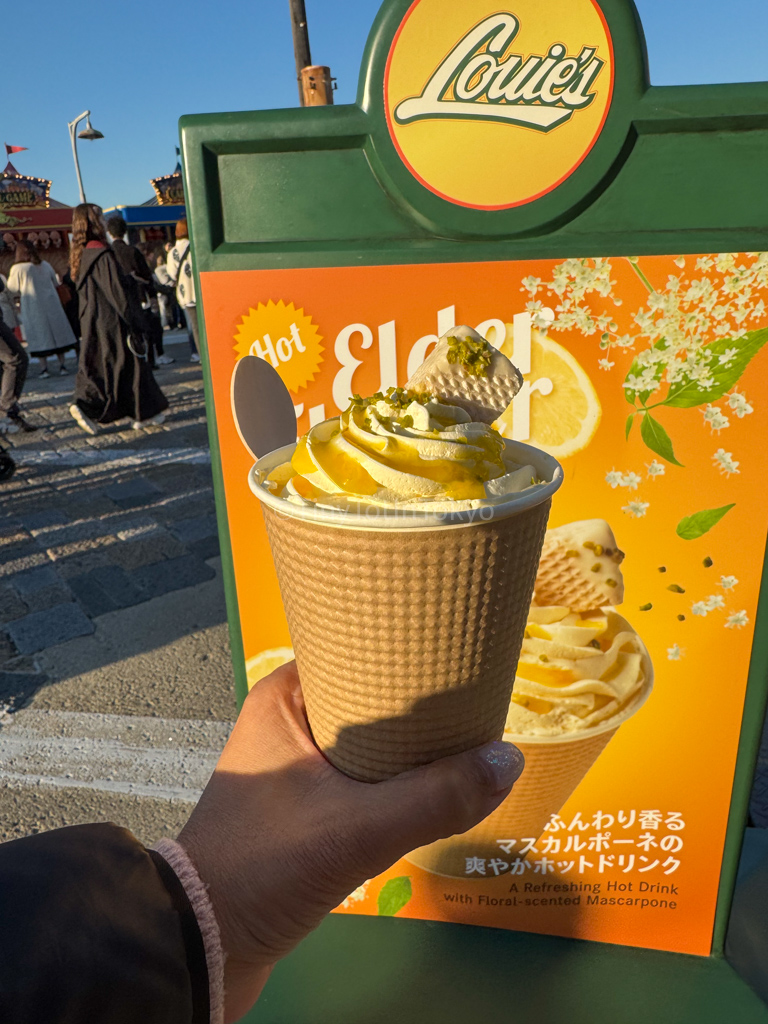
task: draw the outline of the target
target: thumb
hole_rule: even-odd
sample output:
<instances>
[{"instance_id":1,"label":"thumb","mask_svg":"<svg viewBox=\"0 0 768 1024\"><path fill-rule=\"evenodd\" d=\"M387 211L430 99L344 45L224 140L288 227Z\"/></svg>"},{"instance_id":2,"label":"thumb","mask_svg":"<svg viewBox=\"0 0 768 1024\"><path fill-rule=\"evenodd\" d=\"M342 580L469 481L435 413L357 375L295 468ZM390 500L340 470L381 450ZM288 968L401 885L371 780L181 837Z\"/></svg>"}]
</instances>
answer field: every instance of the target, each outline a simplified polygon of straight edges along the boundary
<instances>
[{"instance_id":1,"label":"thumb","mask_svg":"<svg viewBox=\"0 0 768 1024\"><path fill-rule=\"evenodd\" d=\"M361 839L368 848L376 851L376 859L386 860L388 865L412 850L440 839L465 832L488 816L504 800L523 771L525 762L522 752L511 743L493 742L478 748L445 758L357 792L358 804L351 819L358 822Z\"/></svg>"}]
</instances>

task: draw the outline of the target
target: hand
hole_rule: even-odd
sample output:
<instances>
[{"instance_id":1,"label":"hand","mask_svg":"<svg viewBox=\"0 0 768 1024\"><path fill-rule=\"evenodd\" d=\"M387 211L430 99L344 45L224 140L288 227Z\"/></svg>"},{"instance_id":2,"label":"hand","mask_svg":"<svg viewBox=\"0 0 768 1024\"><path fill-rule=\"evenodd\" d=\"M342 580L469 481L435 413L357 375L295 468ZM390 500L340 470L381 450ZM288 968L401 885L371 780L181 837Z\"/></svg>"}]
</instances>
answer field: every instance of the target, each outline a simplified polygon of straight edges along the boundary
<instances>
[{"instance_id":1,"label":"hand","mask_svg":"<svg viewBox=\"0 0 768 1024\"><path fill-rule=\"evenodd\" d=\"M524 768L523 754L511 744L495 743L444 759L378 784L355 782L332 767L313 743L307 722L295 662L278 669L252 688L211 780L178 839L206 883L220 929L225 955L226 1022L236 1021L254 1004L275 962L288 953L361 883L382 872L408 851L471 828L499 806Z\"/></svg>"}]
</instances>

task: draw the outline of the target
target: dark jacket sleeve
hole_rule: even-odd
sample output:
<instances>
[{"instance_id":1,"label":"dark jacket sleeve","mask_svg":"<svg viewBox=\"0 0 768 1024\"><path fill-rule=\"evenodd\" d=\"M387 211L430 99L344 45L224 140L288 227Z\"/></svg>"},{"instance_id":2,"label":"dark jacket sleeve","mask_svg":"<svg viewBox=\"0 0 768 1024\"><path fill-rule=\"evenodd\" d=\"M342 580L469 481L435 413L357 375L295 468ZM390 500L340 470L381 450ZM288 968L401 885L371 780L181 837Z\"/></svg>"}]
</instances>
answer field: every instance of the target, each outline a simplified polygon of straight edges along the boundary
<instances>
[{"instance_id":1,"label":"dark jacket sleeve","mask_svg":"<svg viewBox=\"0 0 768 1024\"><path fill-rule=\"evenodd\" d=\"M127 830L107 823L63 828L0 845L0 1020L5 1024L207 1024L209 1017L208 980L203 942L192 908L176 875L159 855L144 848Z\"/></svg>"}]
</instances>

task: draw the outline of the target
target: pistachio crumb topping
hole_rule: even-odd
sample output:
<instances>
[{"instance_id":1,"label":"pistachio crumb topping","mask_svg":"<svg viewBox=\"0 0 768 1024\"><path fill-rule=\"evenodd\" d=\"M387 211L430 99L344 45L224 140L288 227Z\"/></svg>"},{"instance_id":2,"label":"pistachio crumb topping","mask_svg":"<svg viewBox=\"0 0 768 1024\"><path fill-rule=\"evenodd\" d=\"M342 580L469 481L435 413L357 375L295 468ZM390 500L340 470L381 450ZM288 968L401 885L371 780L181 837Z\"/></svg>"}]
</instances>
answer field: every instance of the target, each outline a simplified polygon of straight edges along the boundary
<instances>
[{"instance_id":1,"label":"pistachio crumb topping","mask_svg":"<svg viewBox=\"0 0 768 1024\"><path fill-rule=\"evenodd\" d=\"M594 542L590 541L586 541L581 545L585 548L590 550L595 551L596 546Z\"/></svg>"},{"instance_id":2,"label":"pistachio crumb topping","mask_svg":"<svg viewBox=\"0 0 768 1024\"><path fill-rule=\"evenodd\" d=\"M666 573L667 570L665 566L660 566L657 570L661 573Z\"/></svg>"},{"instance_id":3,"label":"pistachio crumb topping","mask_svg":"<svg viewBox=\"0 0 768 1024\"><path fill-rule=\"evenodd\" d=\"M703 565L707 568L712 567L714 563L712 558L710 557L706 557L703 561Z\"/></svg>"},{"instance_id":4,"label":"pistachio crumb topping","mask_svg":"<svg viewBox=\"0 0 768 1024\"><path fill-rule=\"evenodd\" d=\"M469 376L486 377L492 360L491 347L485 340L468 338L462 339L452 336L448 337L448 347L447 358L449 363L453 364L458 363Z\"/></svg>"},{"instance_id":5,"label":"pistachio crumb topping","mask_svg":"<svg viewBox=\"0 0 768 1024\"><path fill-rule=\"evenodd\" d=\"M578 551L573 549L570 549L566 551L566 557L572 558L580 556Z\"/></svg>"},{"instance_id":6,"label":"pistachio crumb topping","mask_svg":"<svg viewBox=\"0 0 768 1024\"><path fill-rule=\"evenodd\" d=\"M678 614L677 617L678 621L682 621L681 622L686 620L686 616L683 614Z\"/></svg>"},{"instance_id":7,"label":"pistachio crumb topping","mask_svg":"<svg viewBox=\"0 0 768 1024\"><path fill-rule=\"evenodd\" d=\"M597 543L594 547L594 551L595 555L599 557L603 555L604 551L603 546Z\"/></svg>"},{"instance_id":8,"label":"pistachio crumb topping","mask_svg":"<svg viewBox=\"0 0 768 1024\"><path fill-rule=\"evenodd\" d=\"M591 567L591 571L594 573L601 571L601 567L600 563L596 563Z\"/></svg>"},{"instance_id":9,"label":"pistachio crumb topping","mask_svg":"<svg viewBox=\"0 0 768 1024\"><path fill-rule=\"evenodd\" d=\"M683 594L685 593L685 589L680 586L676 584L671 584L666 588L670 591L674 593Z\"/></svg>"},{"instance_id":10,"label":"pistachio crumb topping","mask_svg":"<svg viewBox=\"0 0 768 1024\"><path fill-rule=\"evenodd\" d=\"M539 655L539 660L544 663L545 663L549 662L549 658L546 654L543 654Z\"/></svg>"},{"instance_id":11,"label":"pistachio crumb topping","mask_svg":"<svg viewBox=\"0 0 768 1024\"><path fill-rule=\"evenodd\" d=\"M589 643L589 647L590 646L596 649L601 650L601 646L598 640L595 638L596 639L592 639Z\"/></svg>"},{"instance_id":12,"label":"pistachio crumb topping","mask_svg":"<svg viewBox=\"0 0 768 1024\"><path fill-rule=\"evenodd\" d=\"M606 581L606 585L614 589L617 585L617 581L609 577Z\"/></svg>"},{"instance_id":13,"label":"pistachio crumb topping","mask_svg":"<svg viewBox=\"0 0 768 1024\"><path fill-rule=\"evenodd\" d=\"M362 409L381 401L386 401L398 410L404 409L414 401L424 405L434 400L434 396L429 392L418 392L400 387L396 388L390 387L385 394L380 391L368 397L363 397L356 393L351 396L350 403L352 407Z\"/></svg>"},{"instance_id":14,"label":"pistachio crumb topping","mask_svg":"<svg viewBox=\"0 0 768 1024\"><path fill-rule=\"evenodd\" d=\"M640 612L641 611L647 611L651 610L653 606L652 603L648 603L639 607Z\"/></svg>"}]
</instances>

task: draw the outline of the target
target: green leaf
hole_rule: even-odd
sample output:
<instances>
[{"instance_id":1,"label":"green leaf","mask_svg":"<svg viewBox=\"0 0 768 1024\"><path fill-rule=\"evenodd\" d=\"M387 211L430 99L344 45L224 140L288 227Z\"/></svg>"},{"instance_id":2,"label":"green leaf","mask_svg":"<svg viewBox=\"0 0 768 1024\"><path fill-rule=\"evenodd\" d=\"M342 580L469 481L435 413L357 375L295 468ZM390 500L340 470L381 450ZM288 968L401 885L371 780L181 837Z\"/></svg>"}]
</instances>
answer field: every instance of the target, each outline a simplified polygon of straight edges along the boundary
<instances>
[{"instance_id":1,"label":"green leaf","mask_svg":"<svg viewBox=\"0 0 768 1024\"><path fill-rule=\"evenodd\" d=\"M412 887L410 877L406 876L389 879L380 891L377 902L379 916L395 916L410 900L412 896Z\"/></svg>"},{"instance_id":2,"label":"green leaf","mask_svg":"<svg viewBox=\"0 0 768 1024\"><path fill-rule=\"evenodd\" d=\"M643 417L641 423L641 436L647 447L671 464L682 466L675 456L671 439L662 425L647 412Z\"/></svg>"},{"instance_id":3,"label":"green leaf","mask_svg":"<svg viewBox=\"0 0 768 1024\"><path fill-rule=\"evenodd\" d=\"M641 405L645 406L648 400L655 391L650 390L638 393L632 392L624 387L624 393L627 401L631 404L636 404L636 399L639 398ZM639 364L636 358L632 364L625 379L625 383L631 375L639 376L642 372L644 368ZM656 364L653 380L660 381L665 369L665 363ZM661 339L654 344L654 349L666 350L668 346L665 339Z\"/></svg>"},{"instance_id":4,"label":"green leaf","mask_svg":"<svg viewBox=\"0 0 768 1024\"><path fill-rule=\"evenodd\" d=\"M735 503L714 509L704 510L682 519L678 525L676 532L683 540L694 540L708 532L733 508Z\"/></svg>"},{"instance_id":5,"label":"green leaf","mask_svg":"<svg viewBox=\"0 0 768 1024\"><path fill-rule=\"evenodd\" d=\"M625 437L628 441L635 417L634 413L629 415L626 423L625 432Z\"/></svg>"},{"instance_id":6,"label":"green leaf","mask_svg":"<svg viewBox=\"0 0 768 1024\"><path fill-rule=\"evenodd\" d=\"M696 381L680 381L670 386L664 405L680 408L690 408L722 398L738 381L753 358L768 341L768 327L745 334L737 339L721 339L707 346L704 351L711 354L712 377L715 383L711 388L703 389ZM719 357L732 348L737 350L729 365L725 366L719 363Z\"/></svg>"}]
</instances>

